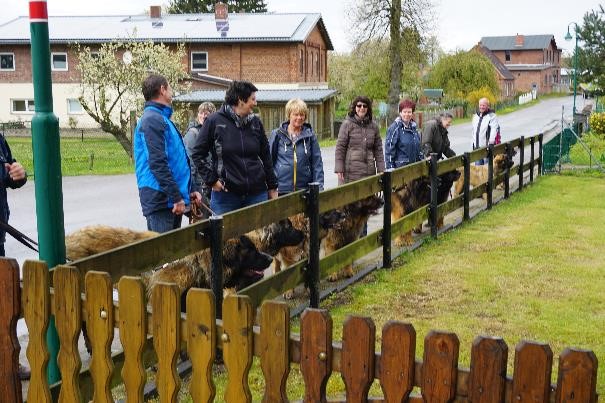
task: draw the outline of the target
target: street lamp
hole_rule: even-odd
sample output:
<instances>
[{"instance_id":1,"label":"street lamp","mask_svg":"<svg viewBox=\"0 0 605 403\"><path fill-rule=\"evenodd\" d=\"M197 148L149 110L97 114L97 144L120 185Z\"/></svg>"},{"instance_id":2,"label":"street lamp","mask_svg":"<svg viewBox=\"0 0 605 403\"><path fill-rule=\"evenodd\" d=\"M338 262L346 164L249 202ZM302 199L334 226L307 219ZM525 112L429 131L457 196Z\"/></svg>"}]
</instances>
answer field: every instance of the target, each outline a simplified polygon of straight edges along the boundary
<instances>
[{"instance_id":1,"label":"street lamp","mask_svg":"<svg viewBox=\"0 0 605 403\"><path fill-rule=\"evenodd\" d=\"M576 109L576 105L577 83L577 69L578 47L578 28L579 30L578 23L572 22L568 24L568 28L567 33L564 38L567 41L571 41L572 37L570 33L570 27L573 23L574 27L575 38L574 61L574 69L573 73L574 85L573 112L573 118L575 121Z\"/></svg>"}]
</instances>

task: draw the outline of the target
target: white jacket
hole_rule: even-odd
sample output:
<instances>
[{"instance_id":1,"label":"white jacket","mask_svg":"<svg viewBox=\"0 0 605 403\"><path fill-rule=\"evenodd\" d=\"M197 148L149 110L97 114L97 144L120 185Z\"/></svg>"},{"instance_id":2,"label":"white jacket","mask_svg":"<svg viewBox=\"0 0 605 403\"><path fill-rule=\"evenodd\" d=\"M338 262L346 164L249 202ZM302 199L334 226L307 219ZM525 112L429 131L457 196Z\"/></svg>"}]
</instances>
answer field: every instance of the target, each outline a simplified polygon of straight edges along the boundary
<instances>
[{"instance_id":1,"label":"white jacket","mask_svg":"<svg viewBox=\"0 0 605 403\"><path fill-rule=\"evenodd\" d=\"M490 109L481 117L479 111L473 115L472 122L472 134L471 140L472 150L485 147L489 144L494 144L496 137L500 132L500 126L496 114Z\"/></svg>"}]
</instances>

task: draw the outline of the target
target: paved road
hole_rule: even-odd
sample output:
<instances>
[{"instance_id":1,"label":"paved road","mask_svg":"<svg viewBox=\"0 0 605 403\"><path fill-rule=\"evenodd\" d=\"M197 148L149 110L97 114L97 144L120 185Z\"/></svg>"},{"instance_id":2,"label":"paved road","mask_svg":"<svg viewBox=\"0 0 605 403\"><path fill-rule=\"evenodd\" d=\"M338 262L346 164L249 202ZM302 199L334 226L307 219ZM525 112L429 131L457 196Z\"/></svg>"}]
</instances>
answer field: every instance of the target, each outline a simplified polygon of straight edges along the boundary
<instances>
[{"instance_id":1,"label":"paved road","mask_svg":"<svg viewBox=\"0 0 605 403\"><path fill-rule=\"evenodd\" d=\"M115 176L89 176L69 177L63 178L64 216L66 234L72 232L86 225L101 224L126 227L143 231L147 225L141 213L134 175L117 175ZM546 126L561 119L561 106L565 105L565 111L571 111L572 97L545 100L536 106L500 117L504 141L523 135L527 136L537 134ZM9 192L9 203L11 207L11 223L33 239L37 238L35 211L35 201L34 182L29 182L21 189ZM450 137L453 149L458 153L466 151L469 147L469 139L471 131L470 123L450 127ZM37 254L15 241L11 236L7 236L6 248L7 256L14 257L21 263L26 259L37 259ZM334 147L322 149L326 179L326 188L337 186L337 180L333 173L334 165Z\"/></svg>"}]
</instances>

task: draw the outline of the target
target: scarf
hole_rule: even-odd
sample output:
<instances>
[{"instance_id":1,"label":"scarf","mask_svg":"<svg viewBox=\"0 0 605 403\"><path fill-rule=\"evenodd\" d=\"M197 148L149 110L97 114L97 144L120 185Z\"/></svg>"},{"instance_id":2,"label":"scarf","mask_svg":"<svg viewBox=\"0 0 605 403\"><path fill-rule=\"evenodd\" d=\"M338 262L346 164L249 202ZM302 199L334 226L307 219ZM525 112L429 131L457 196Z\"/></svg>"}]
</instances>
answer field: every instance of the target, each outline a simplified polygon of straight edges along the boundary
<instances>
[{"instance_id":1,"label":"scarf","mask_svg":"<svg viewBox=\"0 0 605 403\"><path fill-rule=\"evenodd\" d=\"M225 105L225 109L234 121L237 128L241 128L247 126L250 122L255 116L253 113L251 113L244 117L239 116L233 109L231 105Z\"/></svg>"}]
</instances>

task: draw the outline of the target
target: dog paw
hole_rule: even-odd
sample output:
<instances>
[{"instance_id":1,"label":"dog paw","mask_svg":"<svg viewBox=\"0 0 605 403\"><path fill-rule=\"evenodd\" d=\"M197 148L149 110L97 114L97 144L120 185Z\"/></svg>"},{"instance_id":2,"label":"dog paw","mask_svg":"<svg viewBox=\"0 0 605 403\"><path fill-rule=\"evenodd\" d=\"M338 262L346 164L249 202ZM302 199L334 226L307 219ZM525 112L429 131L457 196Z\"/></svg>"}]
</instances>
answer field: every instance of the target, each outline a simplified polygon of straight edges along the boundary
<instances>
[{"instance_id":1,"label":"dog paw","mask_svg":"<svg viewBox=\"0 0 605 403\"><path fill-rule=\"evenodd\" d=\"M295 294L294 289L290 289L283 293L283 298L286 300L290 300L294 298L295 296Z\"/></svg>"},{"instance_id":2,"label":"dog paw","mask_svg":"<svg viewBox=\"0 0 605 403\"><path fill-rule=\"evenodd\" d=\"M394 245L398 247L411 246L414 242L411 233L407 233L396 237L394 241Z\"/></svg>"},{"instance_id":3,"label":"dog paw","mask_svg":"<svg viewBox=\"0 0 605 403\"><path fill-rule=\"evenodd\" d=\"M416 234L421 234L422 232L422 224L418 226L413 228L413 232Z\"/></svg>"}]
</instances>

